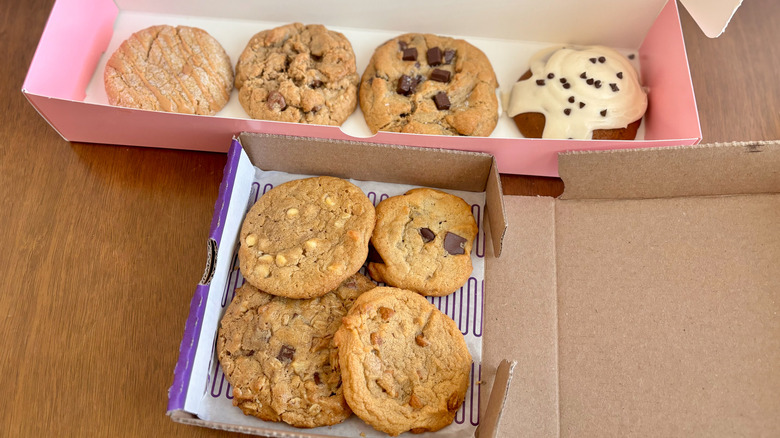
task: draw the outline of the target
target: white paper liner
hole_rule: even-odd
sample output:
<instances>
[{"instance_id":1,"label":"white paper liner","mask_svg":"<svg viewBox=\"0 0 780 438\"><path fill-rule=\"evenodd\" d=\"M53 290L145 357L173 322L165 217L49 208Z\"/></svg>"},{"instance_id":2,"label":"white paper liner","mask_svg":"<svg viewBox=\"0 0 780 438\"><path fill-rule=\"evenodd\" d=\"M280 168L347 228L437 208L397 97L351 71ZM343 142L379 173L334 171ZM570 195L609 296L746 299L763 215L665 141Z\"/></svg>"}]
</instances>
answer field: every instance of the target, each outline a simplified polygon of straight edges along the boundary
<instances>
[{"instance_id":1,"label":"white paper liner","mask_svg":"<svg viewBox=\"0 0 780 438\"><path fill-rule=\"evenodd\" d=\"M429 301L454 320L463 333L473 360L470 382L464 402L451 425L437 432L414 435L422 437L431 436L452 438L472 437L479 421L479 411L482 347L482 319L484 292L484 271L485 237L482 223L486 193L448 190L440 189L462 198L470 204L479 228L472 252L473 271L467 283L460 289L445 297L426 297ZM244 415L240 409L232 405L232 388L225 379L214 351L212 355L209 376L197 416L203 420L254 427L271 428L290 433L307 433L348 437L383 437L388 435L377 431L354 415L341 424L311 429L298 429L282 423L267 422L254 417ZM244 214L249 210L261 194L284 182L309 176L256 169L255 177ZM375 205L387 197L398 195L418 186L349 180L361 188ZM234 295L234 291L244 283L239 270L236 244L236 252L231 256L233 263L230 277L223 292L219 318ZM366 273L364 265L360 272Z\"/></svg>"}]
</instances>

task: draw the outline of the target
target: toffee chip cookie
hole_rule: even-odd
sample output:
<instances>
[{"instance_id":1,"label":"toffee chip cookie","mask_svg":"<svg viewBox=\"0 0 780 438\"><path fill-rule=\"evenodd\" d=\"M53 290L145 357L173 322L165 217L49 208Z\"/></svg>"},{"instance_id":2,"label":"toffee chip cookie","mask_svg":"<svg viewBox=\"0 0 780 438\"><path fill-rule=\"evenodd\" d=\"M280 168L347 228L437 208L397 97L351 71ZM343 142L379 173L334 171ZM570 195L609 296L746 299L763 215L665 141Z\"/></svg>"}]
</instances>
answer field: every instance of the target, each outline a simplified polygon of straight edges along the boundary
<instances>
[{"instance_id":1,"label":"toffee chip cookie","mask_svg":"<svg viewBox=\"0 0 780 438\"><path fill-rule=\"evenodd\" d=\"M472 271L471 250L478 228L469 204L459 197L435 189L421 188L411 190L402 195L388 198L379 203L376 208L377 219L371 242L381 260L369 261L368 272L374 280L389 285L412 290L424 295L435 296L448 295L462 286L468 279Z\"/></svg>"},{"instance_id":2,"label":"toffee chip cookie","mask_svg":"<svg viewBox=\"0 0 780 438\"><path fill-rule=\"evenodd\" d=\"M360 294L375 287L371 280L360 274L355 274L329 293L321 297L305 300L288 299L267 294L246 283L236 293L221 322L217 340L217 354L227 380L233 387L233 403L247 415L255 416L267 421L284 422L296 427L307 428L337 424L352 415L343 395L337 353L332 339L344 316Z\"/></svg>"},{"instance_id":3,"label":"toffee chip cookie","mask_svg":"<svg viewBox=\"0 0 780 438\"><path fill-rule=\"evenodd\" d=\"M299 22L259 32L251 38L237 62L235 85L239 92L240 103L251 117L257 119L325 125L341 125L357 107L357 86L359 82L354 53L350 42L340 33L329 30L321 25L304 25Z\"/></svg>"},{"instance_id":4,"label":"toffee chip cookie","mask_svg":"<svg viewBox=\"0 0 780 438\"><path fill-rule=\"evenodd\" d=\"M465 399L472 359L463 336L454 321L417 293L403 289L378 287L361 295L355 302L336 333L334 340L337 347L342 377L344 395L349 406L357 416L376 429L394 436L407 431L418 433L438 430L450 424Z\"/></svg>"},{"instance_id":5,"label":"toffee chip cookie","mask_svg":"<svg viewBox=\"0 0 780 438\"><path fill-rule=\"evenodd\" d=\"M367 124L372 132L383 131L444 135L489 136L495 128L498 118L498 101L495 90L499 86L491 63L481 50L463 40L428 34L411 33L402 35L383 44L377 48L363 74L360 86L360 105Z\"/></svg>"},{"instance_id":6,"label":"toffee chip cookie","mask_svg":"<svg viewBox=\"0 0 780 438\"><path fill-rule=\"evenodd\" d=\"M114 106L189 114L214 115L225 106L232 93L234 76L231 61L219 42L202 29L184 26L157 25L138 31L122 43L109 59L104 70L104 83L109 103Z\"/></svg>"},{"instance_id":7,"label":"toffee chip cookie","mask_svg":"<svg viewBox=\"0 0 780 438\"><path fill-rule=\"evenodd\" d=\"M375 208L368 198L359 188L348 181L336 177L321 176L290 181L279 185L261 196L246 215L240 233L240 244L238 255L242 274L248 282L268 293L291 298L310 298L322 295L335 288L345 279L358 271L366 260L369 240L375 223Z\"/></svg>"},{"instance_id":8,"label":"toffee chip cookie","mask_svg":"<svg viewBox=\"0 0 780 438\"><path fill-rule=\"evenodd\" d=\"M638 74L628 59L614 50L603 46L555 47L538 52L530 61L530 69L513 85L506 114L512 117L521 133L528 138L631 140L636 138L637 131L647 107L647 97L639 82Z\"/></svg>"}]
</instances>

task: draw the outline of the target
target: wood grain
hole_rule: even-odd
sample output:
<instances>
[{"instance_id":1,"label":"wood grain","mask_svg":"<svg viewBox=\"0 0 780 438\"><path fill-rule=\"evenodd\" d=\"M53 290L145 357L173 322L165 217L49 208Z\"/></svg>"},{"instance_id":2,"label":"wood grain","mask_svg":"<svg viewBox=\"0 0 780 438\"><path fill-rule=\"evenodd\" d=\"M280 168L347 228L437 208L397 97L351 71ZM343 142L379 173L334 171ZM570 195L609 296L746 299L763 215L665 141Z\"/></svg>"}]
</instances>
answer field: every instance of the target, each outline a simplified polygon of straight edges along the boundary
<instances>
[{"instance_id":1,"label":"wood grain","mask_svg":"<svg viewBox=\"0 0 780 438\"><path fill-rule=\"evenodd\" d=\"M192 293L201 276L206 254L206 237L226 158L224 154L67 143L40 117L19 91L53 2L49 0L22 2L2 0L0 4L0 31L5 49L5 62L0 63L2 123L0 129L0 240L5 248L0 254L0 375L4 380L4 408L0 410L0 436L226 436L235 434L175 424L165 416L167 396ZM780 4L774 0L750 0L741 7L726 33L716 41L705 38L683 10L682 18L705 141L780 139L780 87L777 80L780 58L775 26L780 15ZM557 196L564 189L560 179L504 175L502 179L506 193Z\"/></svg>"}]
</instances>

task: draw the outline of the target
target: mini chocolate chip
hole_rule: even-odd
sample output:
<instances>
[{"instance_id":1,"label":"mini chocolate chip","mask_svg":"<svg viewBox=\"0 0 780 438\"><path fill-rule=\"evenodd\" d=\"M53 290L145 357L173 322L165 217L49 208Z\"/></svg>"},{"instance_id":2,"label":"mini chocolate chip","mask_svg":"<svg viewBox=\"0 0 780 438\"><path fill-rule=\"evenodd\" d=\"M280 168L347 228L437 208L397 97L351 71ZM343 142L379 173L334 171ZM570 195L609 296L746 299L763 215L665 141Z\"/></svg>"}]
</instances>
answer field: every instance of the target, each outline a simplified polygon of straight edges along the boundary
<instances>
[{"instance_id":1,"label":"mini chocolate chip","mask_svg":"<svg viewBox=\"0 0 780 438\"><path fill-rule=\"evenodd\" d=\"M596 63L597 59L595 58L589 58L590 62L594 64Z\"/></svg>"},{"instance_id":2,"label":"mini chocolate chip","mask_svg":"<svg viewBox=\"0 0 780 438\"><path fill-rule=\"evenodd\" d=\"M411 95L413 93L412 88L413 90L413 79L406 75L402 75L399 79L397 84L396 91L399 94L407 96Z\"/></svg>"},{"instance_id":3,"label":"mini chocolate chip","mask_svg":"<svg viewBox=\"0 0 780 438\"><path fill-rule=\"evenodd\" d=\"M549 73L547 76L548 79L552 79L556 76L552 73Z\"/></svg>"},{"instance_id":4,"label":"mini chocolate chip","mask_svg":"<svg viewBox=\"0 0 780 438\"><path fill-rule=\"evenodd\" d=\"M623 72L619 72L615 75L620 79L623 79Z\"/></svg>"},{"instance_id":5,"label":"mini chocolate chip","mask_svg":"<svg viewBox=\"0 0 780 438\"><path fill-rule=\"evenodd\" d=\"M439 47L430 48L427 52L426 57L427 55L427 61L430 66L437 66L441 64L443 56L441 49Z\"/></svg>"},{"instance_id":6,"label":"mini chocolate chip","mask_svg":"<svg viewBox=\"0 0 780 438\"><path fill-rule=\"evenodd\" d=\"M446 110L450 109L451 104L449 99L446 93L441 91L434 95L433 98L434 102L438 110Z\"/></svg>"},{"instance_id":7,"label":"mini chocolate chip","mask_svg":"<svg viewBox=\"0 0 780 438\"><path fill-rule=\"evenodd\" d=\"M563 78L560 78L560 82L563 84L564 84L568 81L567 80L565 77L561 77Z\"/></svg>"},{"instance_id":8,"label":"mini chocolate chip","mask_svg":"<svg viewBox=\"0 0 780 438\"><path fill-rule=\"evenodd\" d=\"M282 345L282 346L277 356L277 359L282 362L292 362L295 352L295 348L287 345Z\"/></svg>"},{"instance_id":9,"label":"mini chocolate chip","mask_svg":"<svg viewBox=\"0 0 780 438\"><path fill-rule=\"evenodd\" d=\"M319 80L316 79L310 83L309 86L310 88L315 89L320 88L323 84L323 82Z\"/></svg>"},{"instance_id":10,"label":"mini chocolate chip","mask_svg":"<svg viewBox=\"0 0 780 438\"><path fill-rule=\"evenodd\" d=\"M450 64L454 58L456 53L457 52L453 49L446 49L444 53L444 63L446 64Z\"/></svg>"},{"instance_id":11,"label":"mini chocolate chip","mask_svg":"<svg viewBox=\"0 0 780 438\"><path fill-rule=\"evenodd\" d=\"M596 88L600 88L601 86L601 82L600 80L596 80L594 84L594 85Z\"/></svg>"},{"instance_id":12,"label":"mini chocolate chip","mask_svg":"<svg viewBox=\"0 0 780 438\"><path fill-rule=\"evenodd\" d=\"M430 79L436 81L445 83L449 82L450 78L450 72L446 70L436 68L431 72L430 77Z\"/></svg>"},{"instance_id":13,"label":"mini chocolate chip","mask_svg":"<svg viewBox=\"0 0 780 438\"><path fill-rule=\"evenodd\" d=\"M419 231L424 242L427 243L433 241L435 238L435 233L431 230L428 228L421 228Z\"/></svg>"},{"instance_id":14,"label":"mini chocolate chip","mask_svg":"<svg viewBox=\"0 0 780 438\"><path fill-rule=\"evenodd\" d=\"M312 59L317 62L321 61L323 57L322 55L316 55L312 53L311 56Z\"/></svg>"},{"instance_id":15,"label":"mini chocolate chip","mask_svg":"<svg viewBox=\"0 0 780 438\"><path fill-rule=\"evenodd\" d=\"M403 49L402 54L402 60L407 61L416 61L417 59L418 53L416 48L412 47L413 48L409 48Z\"/></svg>"},{"instance_id":16,"label":"mini chocolate chip","mask_svg":"<svg viewBox=\"0 0 780 438\"><path fill-rule=\"evenodd\" d=\"M406 42L402 41L398 41L399 49L399 50L403 51L404 50L408 47L408 44Z\"/></svg>"},{"instance_id":17,"label":"mini chocolate chip","mask_svg":"<svg viewBox=\"0 0 780 438\"><path fill-rule=\"evenodd\" d=\"M540 80L536 80L536 84L540 86L541 86L545 85L545 81L542 79L538 79Z\"/></svg>"},{"instance_id":18,"label":"mini chocolate chip","mask_svg":"<svg viewBox=\"0 0 780 438\"><path fill-rule=\"evenodd\" d=\"M318 385L321 384L321 380L318 372L315 372L313 375L314 382Z\"/></svg>"},{"instance_id":19,"label":"mini chocolate chip","mask_svg":"<svg viewBox=\"0 0 780 438\"><path fill-rule=\"evenodd\" d=\"M602 117L606 117L607 112L606 108L604 111L603 109L600 113L600 114Z\"/></svg>"},{"instance_id":20,"label":"mini chocolate chip","mask_svg":"<svg viewBox=\"0 0 780 438\"><path fill-rule=\"evenodd\" d=\"M619 90L618 86L614 83L610 83L609 85L613 92L618 92Z\"/></svg>"},{"instance_id":21,"label":"mini chocolate chip","mask_svg":"<svg viewBox=\"0 0 780 438\"><path fill-rule=\"evenodd\" d=\"M586 104L583 102L579 102L579 108L583 108Z\"/></svg>"},{"instance_id":22,"label":"mini chocolate chip","mask_svg":"<svg viewBox=\"0 0 780 438\"><path fill-rule=\"evenodd\" d=\"M266 105L271 110L283 111L286 107L286 102L283 96L279 91L273 91L268 94Z\"/></svg>"},{"instance_id":23,"label":"mini chocolate chip","mask_svg":"<svg viewBox=\"0 0 780 438\"><path fill-rule=\"evenodd\" d=\"M588 78L586 82L588 85L592 85L594 83L594 79L592 78Z\"/></svg>"},{"instance_id":24,"label":"mini chocolate chip","mask_svg":"<svg viewBox=\"0 0 780 438\"><path fill-rule=\"evenodd\" d=\"M564 83L563 86L564 89L569 89L571 85L571 84L567 82L568 83Z\"/></svg>"},{"instance_id":25,"label":"mini chocolate chip","mask_svg":"<svg viewBox=\"0 0 780 438\"><path fill-rule=\"evenodd\" d=\"M447 231L444 241L444 248L449 254L454 255L458 255L465 254L465 245L467 241L466 239L456 234Z\"/></svg>"},{"instance_id":26,"label":"mini chocolate chip","mask_svg":"<svg viewBox=\"0 0 780 438\"><path fill-rule=\"evenodd\" d=\"M567 108L563 110L564 114L568 116L569 114L570 116L571 110L570 108L569 108Z\"/></svg>"},{"instance_id":27,"label":"mini chocolate chip","mask_svg":"<svg viewBox=\"0 0 780 438\"><path fill-rule=\"evenodd\" d=\"M603 56L602 56L598 58L598 60L600 63L604 63L606 62L606 58Z\"/></svg>"},{"instance_id":28,"label":"mini chocolate chip","mask_svg":"<svg viewBox=\"0 0 780 438\"><path fill-rule=\"evenodd\" d=\"M582 72L584 73L581 73L580 78L586 79L587 77L586 72Z\"/></svg>"},{"instance_id":29,"label":"mini chocolate chip","mask_svg":"<svg viewBox=\"0 0 780 438\"><path fill-rule=\"evenodd\" d=\"M569 104L570 103L574 103L575 102L575 98L574 96L570 96L568 99Z\"/></svg>"},{"instance_id":30,"label":"mini chocolate chip","mask_svg":"<svg viewBox=\"0 0 780 438\"><path fill-rule=\"evenodd\" d=\"M628 56L628 60L629 59L633 60L635 58L635 54L631 53L633 54L629 54Z\"/></svg>"}]
</instances>

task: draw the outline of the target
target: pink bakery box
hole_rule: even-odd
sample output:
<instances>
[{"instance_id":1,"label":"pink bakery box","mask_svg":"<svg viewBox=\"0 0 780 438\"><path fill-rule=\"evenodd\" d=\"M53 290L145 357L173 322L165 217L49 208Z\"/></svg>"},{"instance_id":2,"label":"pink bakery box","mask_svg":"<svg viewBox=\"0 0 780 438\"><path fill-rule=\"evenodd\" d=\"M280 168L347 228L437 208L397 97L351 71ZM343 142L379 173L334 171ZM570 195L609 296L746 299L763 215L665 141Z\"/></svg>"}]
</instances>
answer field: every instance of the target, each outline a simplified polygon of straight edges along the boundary
<instances>
[{"instance_id":1,"label":"pink bakery box","mask_svg":"<svg viewBox=\"0 0 780 438\"><path fill-rule=\"evenodd\" d=\"M487 152L495 156L501 173L558 176L557 154L564 151L639 148L697 144L702 138L676 2L664 0L571 2L564 0L529 2L524 6L509 0L462 1L458 2L401 0L381 3L344 0L325 7L314 1L283 2L232 0L216 2L179 0L162 2L143 0L60 0L55 3L21 90L40 114L66 141L226 152L226 139L245 131L262 133ZM101 78L106 61L121 42L136 31L154 24L189 25L203 28L222 43L234 64L250 37L261 30L296 21L321 24L345 34L355 49L358 72L362 73L377 45L404 32L426 32L462 38L482 49L491 61L499 81L499 102L528 66L528 60L535 51L556 44L599 44L613 47L625 54L634 54L645 87L649 90L649 106L636 141L524 139L508 116L502 110L498 125L490 137L455 137L381 132L372 136L359 109L340 127L252 120L241 107L235 89L227 106L214 116L183 115L109 106ZM717 5L699 0L681 1L708 35L717 36L723 30L741 1L726 0Z\"/></svg>"}]
</instances>

